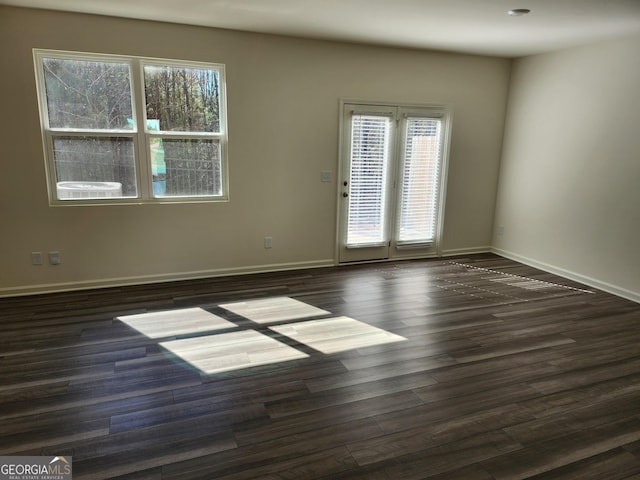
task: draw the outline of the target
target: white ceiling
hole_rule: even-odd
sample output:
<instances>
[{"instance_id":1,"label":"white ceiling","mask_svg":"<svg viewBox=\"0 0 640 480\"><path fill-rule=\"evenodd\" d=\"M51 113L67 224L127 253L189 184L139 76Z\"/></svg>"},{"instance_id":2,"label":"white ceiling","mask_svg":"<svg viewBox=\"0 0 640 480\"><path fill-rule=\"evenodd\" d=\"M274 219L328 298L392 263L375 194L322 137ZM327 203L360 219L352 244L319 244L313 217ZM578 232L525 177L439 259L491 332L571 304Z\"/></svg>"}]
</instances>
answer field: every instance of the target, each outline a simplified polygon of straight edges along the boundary
<instances>
[{"instance_id":1,"label":"white ceiling","mask_svg":"<svg viewBox=\"0 0 640 480\"><path fill-rule=\"evenodd\" d=\"M1 4L181 23L257 32L425 49L433 49L510 57L524 56L640 32L640 0L0 0ZM530 8L532 13L523 17L510 17L506 12L513 8Z\"/></svg>"}]
</instances>

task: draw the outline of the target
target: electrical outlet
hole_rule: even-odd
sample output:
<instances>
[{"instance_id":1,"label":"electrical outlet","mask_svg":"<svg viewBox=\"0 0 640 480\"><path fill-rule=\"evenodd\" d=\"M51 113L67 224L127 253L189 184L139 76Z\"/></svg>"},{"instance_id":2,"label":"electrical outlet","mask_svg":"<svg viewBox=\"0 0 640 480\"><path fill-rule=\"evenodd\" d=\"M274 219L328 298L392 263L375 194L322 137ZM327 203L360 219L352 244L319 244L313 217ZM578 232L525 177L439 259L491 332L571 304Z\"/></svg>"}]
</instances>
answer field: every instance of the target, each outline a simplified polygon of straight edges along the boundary
<instances>
[{"instance_id":1,"label":"electrical outlet","mask_svg":"<svg viewBox=\"0 0 640 480\"><path fill-rule=\"evenodd\" d=\"M60 252L56 251L52 251L48 253L49 263L51 265L59 265L61 262L61 256Z\"/></svg>"},{"instance_id":2,"label":"electrical outlet","mask_svg":"<svg viewBox=\"0 0 640 480\"><path fill-rule=\"evenodd\" d=\"M264 247L265 249L269 249L272 248L272 242L273 240L271 236L265 236L264 239Z\"/></svg>"},{"instance_id":3,"label":"electrical outlet","mask_svg":"<svg viewBox=\"0 0 640 480\"><path fill-rule=\"evenodd\" d=\"M322 171L321 174L321 181L327 183L331 182L332 172L330 171Z\"/></svg>"},{"instance_id":4,"label":"electrical outlet","mask_svg":"<svg viewBox=\"0 0 640 480\"><path fill-rule=\"evenodd\" d=\"M498 227L497 234L500 236L504 235L505 228L504 225L499 225Z\"/></svg>"},{"instance_id":5,"label":"electrical outlet","mask_svg":"<svg viewBox=\"0 0 640 480\"><path fill-rule=\"evenodd\" d=\"M42 257L42 252L31 252L31 261L32 265L42 265L43 262Z\"/></svg>"}]
</instances>

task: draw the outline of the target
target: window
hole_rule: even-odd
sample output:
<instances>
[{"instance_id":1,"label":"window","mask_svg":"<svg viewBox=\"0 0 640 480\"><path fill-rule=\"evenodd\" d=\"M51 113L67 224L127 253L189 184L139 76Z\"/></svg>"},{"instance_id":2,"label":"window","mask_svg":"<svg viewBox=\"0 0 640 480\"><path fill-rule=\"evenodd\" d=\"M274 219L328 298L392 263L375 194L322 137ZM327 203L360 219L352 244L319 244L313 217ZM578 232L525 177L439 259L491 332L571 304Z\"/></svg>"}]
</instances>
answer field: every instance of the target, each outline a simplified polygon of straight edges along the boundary
<instances>
[{"instance_id":1,"label":"window","mask_svg":"<svg viewBox=\"0 0 640 480\"><path fill-rule=\"evenodd\" d=\"M225 83L224 65L56 51L34 50L42 130L51 204L76 204L196 201L218 201L227 199Z\"/></svg>"},{"instance_id":2,"label":"window","mask_svg":"<svg viewBox=\"0 0 640 480\"><path fill-rule=\"evenodd\" d=\"M350 175L350 193L348 214L347 237L346 241L348 246L361 246L365 245L378 246L387 244L387 191L386 187L389 177L389 168L391 157L391 138L393 119L390 115L383 114L356 113L352 119L351 137L352 141Z\"/></svg>"},{"instance_id":3,"label":"window","mask_svg":"<svg viewBox=\"0 0 640 480\"><path fill-rule=\"evenodd\" d=\"M400 201L398 229L397 237L398 245L429 244L435 242L440 172L440 166L442 155L442 118L437 117L431 118L405 114L404 131L402 142L402 169L400 186Z\"/></svg>"}]
</instances>

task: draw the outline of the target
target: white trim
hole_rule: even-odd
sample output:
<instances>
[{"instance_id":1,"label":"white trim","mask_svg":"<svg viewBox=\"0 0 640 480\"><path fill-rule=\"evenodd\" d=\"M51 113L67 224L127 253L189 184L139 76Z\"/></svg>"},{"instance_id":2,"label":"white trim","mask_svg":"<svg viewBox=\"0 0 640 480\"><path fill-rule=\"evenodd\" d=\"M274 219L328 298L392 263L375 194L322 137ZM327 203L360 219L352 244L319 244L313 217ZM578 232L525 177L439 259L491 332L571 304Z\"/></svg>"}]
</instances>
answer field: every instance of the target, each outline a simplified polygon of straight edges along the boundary
<instances>
[{"instance_id":1,"label":"white trim","mask_svg":"<svg viewBox=\"0 0 640 480\"><path fill-rule=\"evenodd\" d=\"M477 246L479 247L474 247L454 249L448 249L441 252L441 257L448 257L462 255L478 254L487 253L492 253L492 246Z\"/></svg>"},{"instance_id":2,"label":"white trim","mask_svg":"<svg viewBox=\"0 0 640 480\"><path fill-rule=\"evenodd\" d=\"M453 105L450 103L429 103L393 101L384 100L380 101L376 100L368 99L345 97L339 99L341 108L345 104L349 104L366 106L375 105L373 106L396 107L423 109L440 110L444 113L453 113Z\"/></svg>"},{"instance_id":3,"label":"white trim","mask_svg":"<svg viewBox=\"0 0 640 480\"><path fill-rule=\"evenodd\" d=\"M429 258L442 255L442 245L449 164L449 156L453 116L453 108L451 104L429 104L379 101L339 98L340 113L339 122L337 202L336 217L336 233L335 246L336 264L344 263L349 264L359 262L358 255L352 256L345 253L348 248L355 250L353 246L348 246L346 240L346 223L348 216L348 207L341 197L344 182L349 176L345 170L349 164L350 121L345 120L348 114L387 116L391 114L396 121L391 141L394 154L393 185L399 184L402 175L401 148L402 125L401 118L420 117L437 119L441 120L441 136L440 163L438 183L437 214L434 239L429 242L397 242L398 232L387 232L389 240L386 255L381 254L388 241L380 244L378 250L370 250L368 257L375 261L414 258ZM400 203L396 198L390 202L385 229L398 230L397 221L399 217ZM424 250L423 254L404 254L399 252L409 250ZM372 247L372 245L361 245L357 247Z\"/></svg>"},{"instance_id":4,"label":"white trim","mask_svg":"<svg viewBox=\"0 0 640 480\"><path fill-rule=\"evenodd\" d=\"M129 277L119 277L103 280L94 280L33 285L20 287L0 288L0 298L4 298L60 292L160 283L184 280L189 280L261 273L352 265L359 263L377 263L404 260L433 258L437 255L409 257L361 262L338 263L336 259L329 259L306 262L297 262L250 266L234 268L197 271L174 274L165 274ZM640 293L631 291L599 280L528 258L514 253L490 246L475 247L443 250L440 257L446 257L487 253L492 253L548 272L635 302L640 304Z\"/></svg>"},{"instance_id":5,"label":"white trim","mask_svg":"<svg viewBox=\"0 0 640 480\"><path fill-rule=\"evenodd\" d=\"M492 253L492 247L488 246L478 246L480 247L475 247L445 250L439 254L433 251L429 253L425 254L412 255L410 254L392 257L392 258L357 261L340 263L341 262L336 261L335 266L347 266L356 264L379 263L385 263L408 260L424 260L457 256L482 254L487 253Z\"/></svg>"},{"instance_id":6,"label":"white trim","mask_svg":"<svg viewBox=\"0 0 640 480\"><path fill-rule=\"evenodd\" d=\"M542 262L508 251L493 247L491 247L491 252L509 259L549 272L603 291L635 302L640 304L640 292L636 292L587 276Z\"/></svg>"},{"instance_id":7,"label":"white trim","mask_svg":"<svg viewBox=\"0 0 640 480\"><path fill-rule=\"evenodd\" d=\"M34 48L32 52L33 56L42 141L49 199L49 205L53 207L66 206L129 205L175 203L223 203L229 201L228 144L227 106L226 95L226 69L224 64L216 63L113 54L107 54ZM95 61L125 65L129 68L129 83L133 124L131 129L100 129L73 127L66 128L51 127L49 120L45 74L43 63L46 58L79 61ZM90 137L126 137L132 139L135 170L136 196L62 199L57 196L57 184L56 165L53 147L53 140L55 136ZM182 68L205 69L217 72L219 85L218 102L220 130L216 132L198 132L150 131L147 127L145 99L144 66L164 66L172 68ZM153 192L149 140L152 136L170 139L214 139L218 141L221 173L221 195L189 195L154 197Z\"/></svg>"},{"instance_id":8,"label":"white trim","mask_svg":"<svg viewBox=\"0 0 640 480\"><path fill-rule=\"evenodd\" d=\"M442 256L442 247L444 232L445 206L447 194L449 167L449 156L451 144L451 139L453 124L453 112L451 108L447 107L443 115L442 119L444 131L442 133L442 142L440 155L441 155L439 172L438 199L437 197L438 207L435 242L436 253Z\"/></svg>"},{"instance_id":9,"label":"white trim","mask_svg":"<svg viewBox=\"0 0 640 480\"><path fill-rule=\"evenodd\" d=\"M179 273L124 277L118 277L107 279L34 285L5 288L0 288L0 298L13 297L71 291L149 284L220 277L238 275L247 275L252 274L329 267L335 267L334 258L305 262L297 262L239 267L233 268L196 271Z\"/></svg>"}]
</instances>

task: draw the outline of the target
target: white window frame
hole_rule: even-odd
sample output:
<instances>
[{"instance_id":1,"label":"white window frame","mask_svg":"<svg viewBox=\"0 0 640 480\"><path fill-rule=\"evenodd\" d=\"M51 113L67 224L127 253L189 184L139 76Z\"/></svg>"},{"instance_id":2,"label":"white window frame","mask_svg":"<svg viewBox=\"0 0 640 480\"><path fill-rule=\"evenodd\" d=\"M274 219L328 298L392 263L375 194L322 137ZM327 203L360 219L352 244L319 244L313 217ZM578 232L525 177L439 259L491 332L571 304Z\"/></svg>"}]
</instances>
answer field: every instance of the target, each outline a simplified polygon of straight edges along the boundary
<instances>
[{"instance_id":1,"label":"white window frame","mask_svg":"<svg viewBox=\"0 0 640 480\"><path fill-rule=\"evenodd\" d=\"M49 202L51 206L108 205L117 204L212 203L225 202L229 201L228 180L228 145L225 64L220 64L159 58L39 49L33 49L35 73ZM98 61L115 62L129 65L130 73L130 90L132 101L133 128L121 130L105 130L82 128L52 128L49 124L47 101L43 63L44 58L52 58L85 61ZM58 199L56 169L53 147L54 136L63 134L64 136L119 137L131 138L133 142L137 197L122 197ZM146 122L146 106L144 80L144 65L158 65L181 68L211 69L218 72L219 84L219 132L193 132L183 131L161 132L148 130ZM153 192L150 144L149 137L180 139L209 139L218 140L220 149L221 195L154 196Z\"/></svg>"},{"instance_id":2,"label":"white window frame","mask_svg":"<svg viewBox=\"0 0 640 480\"><path fill-rule=\"evenodd\" d=\"M444 202L446 191L446 183L448 168L448 148L450 141L450 112L443 106L431 106L418 108L410 106L408 107L399 105L399 113L403 118L402 127L399 131L397 158L398 158L397 187L400 190L404 188L404 167L407 160L405 155L406 151L407 130L409 126L409 119L416 119L421 118L439 121L438 148L438 163L433 179L433 187L435 191L433 214L434 214L433 235L432 239L413 239L401 240L401 227L400 220L402 216L402 202L398 196L396 208L396 230L394 234L396 250L430 248L436 246L437 254L441 253L441 241L444 217Z\"/></svg>"}]
</instances>

